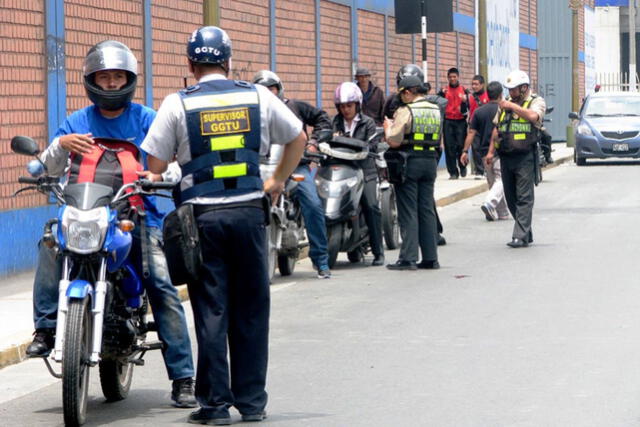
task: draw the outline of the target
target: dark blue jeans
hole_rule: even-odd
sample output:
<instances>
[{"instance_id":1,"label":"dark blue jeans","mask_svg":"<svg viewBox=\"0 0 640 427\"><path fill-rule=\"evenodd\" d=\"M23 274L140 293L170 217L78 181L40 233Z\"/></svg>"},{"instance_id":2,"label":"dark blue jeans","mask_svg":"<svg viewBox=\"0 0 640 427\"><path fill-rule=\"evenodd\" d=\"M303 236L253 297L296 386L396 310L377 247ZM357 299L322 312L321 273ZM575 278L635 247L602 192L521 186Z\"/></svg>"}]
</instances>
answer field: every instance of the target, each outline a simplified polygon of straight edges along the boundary
<instances>
[{"instance_id":1,"label":"dark blue jeans","mask_svg":"<svg viewBox=\"0 0 640 427\"><path fill-rule=\"evenodd\" d=\"M308 165L301 165L296 168L294 173L304 175L305 179L297 185L295 192L295 196L299 200L310 246L309 251L309 255L315 267L321 270L329 268L328 263L327 238L324 213L323 207L318 195L316 186L314 180L317 169L311 170Z\"/></svg>"},{"instance_id":2,"label":"dark blue jeans","mask_svg":"<svg viewBox=\"0 0 640 427\"><path fill-rule=\"evenodd\" d=\"M193 377L194 371L190 339L188 333L185 315L175 287L170 282L165 258L161 248L162 242L162 234L158 228L147 228L148 260L150 273L149 278L143 280L153 312L154 319L157 325L159 338L165 345L163 356L170 380ZM57 315L58 301L58 288L61 275L62 258L56 258L56 252L39 243L38 263L34 283L33 299L34 303L34 320L35 328L55 328ZM140 265L140 227L133 232L134 242L131 255L134 265Z\"/></svg>"},{"instance_id":3,"label":"dark blue jeans","mask_svg":"<svg viewBox=\"0 0 640 427\"><path fill-rule=\"evenodd\" d=\"M213 418L229 416L228 408L233 405L243 414L258 414L266 407L267 395L265 388L268 357L268 342L270 299L266 244L265 214L262 209L255 207L236 207L200 213L197 217L204 265L198 282L188 284L198 343L198 357L195 396L207 416Z\"/></svg>"}]
</instances>

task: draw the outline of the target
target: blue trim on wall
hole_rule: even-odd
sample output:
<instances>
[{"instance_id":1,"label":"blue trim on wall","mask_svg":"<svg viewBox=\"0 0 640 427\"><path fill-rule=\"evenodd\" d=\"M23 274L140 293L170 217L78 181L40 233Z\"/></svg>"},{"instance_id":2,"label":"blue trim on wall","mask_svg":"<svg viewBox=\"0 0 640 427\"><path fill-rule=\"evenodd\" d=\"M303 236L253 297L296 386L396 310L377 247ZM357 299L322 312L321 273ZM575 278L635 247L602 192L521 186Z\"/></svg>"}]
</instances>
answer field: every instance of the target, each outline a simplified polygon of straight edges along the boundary
<instances>
[{"instance_id":1,"label":"blue trim on wall","mask_svg":"<svg viewBox=\"0 0 640 427\"><path fill-rule=\"evenodd\" d=\"M585 61L585 52L583 51L578 51L578 61L584 63Z\"/></svg>"},{"instance_id":2,"label":"blue trim on wall","mask_svg":"<svg viewBox=\"0 0 640 427\"><path fill-rule=\"evenodd\" d=\"M46 18L45 26L46 30L47 87L47 140L50 141L57 130L66 117L66 79L65 62L64 41L65 37L64 24L64 2L56 0L46 0L45 10Z\"/></svg>"},{"instance_id":3,"label":"blue trim on wall","mask_svg":"<svg viewBox=\"0 0 640 427\"><path fill-rule=\"evenodd\" d=\"M275 0L270 0L269 3L270 15L269 13L270 39L270 70L276 73L276 63L277 65L276 56L276 7Z\"/></svg>"},{"instance_id":4,"label":"blue trim on wall","mask_svg":"<svg viewBox=\"0 0 640 427\"><path fill-rule=\"evenodd\" d=\"M358 42L359 39L358 34L358 19L357 4L357 0L352 0L351 5L351 35L352 57L352 64L358 64L359 45ZM353 78L353 74L355 74L355 70L352 69L351 78Z\"/></svg>"},{"instance_id":5,"label":"blue trim on wall","mask_svg":"<svg viewBox=\"0 0 640 427\"><path fill-rule=\"evenodd\" d=\"M475 36L476 32L476 21L475 17L455 12L453 14L453 26L455 31L462 33L469 34Z\"/></svg>"},{"instance_id":6,"label":"blue trim on wall","mask_svg":"<svg viewBox=\"0 0 640 427\"><path fill-rule=\"evenodd\" d=\"M151 0L144 0L143 9L143 33L144 41L143 39L144 74L145 105L153 109L153 71L152 67L153 59L152 23L151 8Z\"/></svg>"},{"instance_id":7,"label":"blue trim on wall","mask_svg":"<svg viewBox=\"0 0 640 427\"><path fill-rule=\"evenodd\" d=\"M0 252L0 277L35 268L37 256L37 243L42 236L43 228L46 221L57 216L57 206L53 205L41 207L0 212Z\"/></svg>"},{"instance_id":8,"label":"blue trim on wall","mask_svg":"<svg viewBox=\"0 0 640 427\"><path fill-rule=\"evenodd\" d=\"M597 7L612 6L619 6L628 7L629 3L628 4L629 0L595 0L595 6Z\"/></svg>"},{"instance_id":9,"label":"blue trim on wall","mask_svg":"<svg viewBox=\"0 0 640 427\"><path fill-rule=\"evenodd\" d=\"M365 10L387 15L394 15L394 1L384 0L357 0L356 5L357 9Z\"/></svg>"},{"instance_id":10,"label":"blue trim on wall","mask_svg":"<svg viewBox=\"0 0 640 427\"><path fill-rule=\"evenodd\" d=\"M519 45L521 48L525 48L533 50L537 50L537 37L529 34L524 33L520 33L519 36Z\"/></svg>"},{"instance_id":11,"label":"blue trim on wall","mask_svg":"<svg viewBox=\"0 0 640 427\"><path fill-rule=\"evenodd\" d=\"M321 0L315 0L315 29L316 51L316 104L317 108L322 109L322 76L321 53L321 21L320 4Z\"/></svg>"}]
</instances>

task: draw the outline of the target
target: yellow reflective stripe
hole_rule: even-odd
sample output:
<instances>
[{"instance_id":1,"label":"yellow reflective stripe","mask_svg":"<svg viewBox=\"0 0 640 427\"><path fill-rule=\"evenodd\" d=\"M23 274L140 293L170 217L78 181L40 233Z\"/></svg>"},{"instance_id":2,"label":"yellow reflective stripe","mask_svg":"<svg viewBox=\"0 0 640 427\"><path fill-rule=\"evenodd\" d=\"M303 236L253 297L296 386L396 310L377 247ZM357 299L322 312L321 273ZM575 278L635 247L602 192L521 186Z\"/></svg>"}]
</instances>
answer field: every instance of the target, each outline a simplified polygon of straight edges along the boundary
<instances>
[{"instance_id":1,"label":"yellow reflective stripe","mask_svg":"<svg viewBox=\"0 0 640 427\"><path fill-rule=\"evenodd\" d=\"M229 136L217 137L213 137L210 139L211 147L211 151L216 151L243 148L245 147L245 140L244 135L231 135Z\"/></svg>"},{"instance_id":2,"label":"yellow reflective stripe","mask_svg":"<svg viewBox=\"0 0 640 427\"><path fill-rule=\"evenodd\" d=\"M248 168L247 163L241 163L237 164L216 166L213 169L213 175L215 179L224 178L230 178L243 176L247 175Z\"/></svg>"},{"instance_id":3,"label":"yellow reflective stripe","mask_svg":"<svg viewBox=\"0 0 640 427\"><path fill-rule=\"evenodd\" d=\"M424 134L422 133L415 133L414 136L414 140L416 140L420 141L424 140Z\"/></svg>"},{"instance_id":4,"label":"yellow reflective stripe","mask_svg":"<svg viewBox=\"0 0 640 427\"><path fill-rule=\"evenodd\" d=\"M436 151L436 147L431 146L430 148L429 146L429 151Z\"/></svg>"},{"instance_id":5,"label":"yellow reflective stripe","mask_svg":"<svg viewBox=\"0 0 640 427\"><path fill-rule=\"evenodd\" d=\"M416 151L423 151L424 149L424 147L418 145L414 145L413 149Z\"/></svg>"},{"instance_id":6,"label":"yellow reflective stripe","mask_svg":"<svg viewBox=\"0 0 640 427\"><path fill-rule=\"evenodd\" d=\"M189 97L184 99L184 106L186 111L206 108L234 106L239 105L253 105L258 104L258 94L254 91L244 91L242 92L238 92L218 94L211 94Z\"/></svg>"},{"instance_id":7,"label":"yellow reflective stripe","mask_svg":"<svg viewBox=\"0 0 640 427\"><path fill-rule=\"evenodd\" d=\"M432 136L432 140L437 140L439 139L439 135L438 133L434 133Z\"/></svg>"},{"instance_id":8,"label":"yellow reflective stripe","mask_svg":"<svg viewBox=\"0 0 640 427\"><path fill-rule=\"evenodd\" d=\"M526 138L526 134L521 133L519 134L513 134L514 140L525 140Z\"/></svg>"}]
</instances>

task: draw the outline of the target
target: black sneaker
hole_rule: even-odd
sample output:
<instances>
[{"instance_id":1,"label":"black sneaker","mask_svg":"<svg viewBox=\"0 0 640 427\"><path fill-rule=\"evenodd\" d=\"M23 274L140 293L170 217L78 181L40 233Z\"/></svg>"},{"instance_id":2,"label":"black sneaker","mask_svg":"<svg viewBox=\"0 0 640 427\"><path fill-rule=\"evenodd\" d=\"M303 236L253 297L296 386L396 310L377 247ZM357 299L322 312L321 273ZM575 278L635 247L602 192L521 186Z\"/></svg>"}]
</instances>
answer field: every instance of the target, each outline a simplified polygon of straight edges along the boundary
<instances>
[{"instance_id":1,"label":"black sneaker","mask_svg":"<svg viewBox=\"0 0 640 427\"><path fill-rule=\"evenodd\" d=\"M331 277L331 272L329 268L318 269L317 277L320 279L330 279Z\"/></svg>"},{"instance_id":2,"label":"black sneaker","mask_svg":"<svg viewBox=\"0 0 640 427\"><path fill-rule=\"evenodd\" d=\"M257 414L242 414L242 421L245 422L258 422L264 420L267 416L266 411L263 411Z\"/></svg>"},{"instance_id":3,"label":"black sneaker","mask_svg":"<svg viewBox=\"0 0 640 427\"><path fill-rule=\"evenodd\" d=\"M194 382L193 378L186 378L174 380L172 384L172 389L171 398L174 402L174 406L180 408L193 408L197 406L197 402L194 393Z\"/></svg>"},{"instance_id":4,"label":"black sneaker","mask_svg":"<svg viewBox=\"0 0 640 427\"><path fill-rule=\"evenodd\" d=\"M30 357L45 357L49 355L54 346L55 342L54 333L55 335L55 329L51 328L43 328L35 330L34 334L34 338L31 344L26 348L26 354Z\"/></svg>"},{"instance_id":5,"label":"black sneaker","mask_svg":"<svg viewBox=\"0 0 640 427\"><path fill-rule=\"evenodd\" d=\"M415 262L412 262L399 260L395 263L386 265L386 268L390 270L417 270L417 266Z\"/></svg>"},{"instance_id":6,"label":"black sneaker","mask_svg":"<svg viewBox=\"0 0 640 427\"><path fill-rule=\"evenodd\" d=\"M217 426L218 425L231 425L232 421L230 416L227 414L225 417L224 415L220 416L212 417L208 414L202 409L192 412L189 416L187 422L192 424L211 425Z\"/></svg>"},{"instance_id":7,"label":"black sneaker","mask_svg":"<svg viewBox=\"0 0 640 427\"><path fill-rule=\"evenodd\" d=\"M446 245L446 240L442 234L440 234L438 235L437 246L442 246Z\"/></svg>"},{"instance_id":8,"label":"black sneaker","mask_svg":"<svg viewBox=\"0 0 640 427\"><path fill-rule=\"evenodd\" d=\"M373 260L371 265L374 266L380 266L384 265L385 258L383 254L377 254L379 255L375 255L374 260Z\"/></svg>"},{"instance_id":9,"label":"black sneaker","mask_svg":"<svg viewBox=\"0 0 640 427\"><path fill-rule=\"evenodd\" d=\"M422 269L438 269L440 268L440 264L437 260L425 261L423 259L423 261L417 264L417 268Z\"/></svg>"}]
</instances>

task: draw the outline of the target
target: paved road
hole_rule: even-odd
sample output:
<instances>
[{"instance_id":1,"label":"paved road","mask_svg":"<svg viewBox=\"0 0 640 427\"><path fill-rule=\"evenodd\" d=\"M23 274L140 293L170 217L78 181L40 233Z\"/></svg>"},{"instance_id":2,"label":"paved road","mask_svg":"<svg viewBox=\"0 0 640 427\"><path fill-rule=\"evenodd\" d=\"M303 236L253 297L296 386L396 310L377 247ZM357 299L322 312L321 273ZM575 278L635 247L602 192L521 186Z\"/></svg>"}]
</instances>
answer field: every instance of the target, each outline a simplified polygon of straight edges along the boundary
<instances>
[{"instance_id":1,"label":"paved road","mask_svg":"<svg viewBox=\"0 0 640 427\"><path fill-rule=\"evenodd\" d=\"M510 238L512 221L487 223L479 209L481 195L442 209L448 245L440 251L440 271L397 272L341 264L331 281L314 280L308 264L300 264L294 277L274 285L269 382L270 400L266 425L281 426L627 426L640 425L640 292L637 270L640 265L640 230L635 221L640 217L639 170L636 163L579 167L567 165L545 172L545 182L538 188L534 222L534 246L516 251L504 246ZM189 411L173 409L168 405L169 389L159 354L152 354L145 367L136 369L132 393L126 401L110 404L104 403L94 374L87 425L138 426L178 425L184 422ZM31 361L0 370L0 424L14 426L61 425L60 384L47 377L42 361ZM386 254L389 261L395 260L396 252Z\"/></svg>"}]
</instances>

